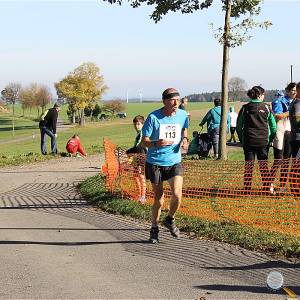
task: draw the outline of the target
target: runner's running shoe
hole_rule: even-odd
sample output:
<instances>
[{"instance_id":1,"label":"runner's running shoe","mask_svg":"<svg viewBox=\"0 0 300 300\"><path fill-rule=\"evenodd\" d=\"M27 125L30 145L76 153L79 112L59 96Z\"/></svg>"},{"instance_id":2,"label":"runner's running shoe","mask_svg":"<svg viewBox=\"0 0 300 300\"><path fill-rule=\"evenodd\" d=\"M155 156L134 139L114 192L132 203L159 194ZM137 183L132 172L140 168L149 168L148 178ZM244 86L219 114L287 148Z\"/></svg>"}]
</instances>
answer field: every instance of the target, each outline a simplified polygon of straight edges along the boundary
<instances>
[{"instance_id":1,"label":"runner's running shoe","mask_svg":"<svg viewBox=\"0 0 300 300\"><path fill-rule=\"evenodd\" d=\"M155 244L159 242L158 237L159 230L158 227L152 227L150 231L150 235L149 242L153 244Z\"/></svg>"},{"instance_id":2,"label":"runner's running shoe","mask_svg":"<svg viewBox=\"0 0 300 300\"><path fill-rule=\"evenodd\" d=\"M176 238L179 238L180 236L180 232L179 230L175 224L174 220L173 220L168 216L164 219L163 223L169 230L172 236Z\"/></svg>"}]
</instances>

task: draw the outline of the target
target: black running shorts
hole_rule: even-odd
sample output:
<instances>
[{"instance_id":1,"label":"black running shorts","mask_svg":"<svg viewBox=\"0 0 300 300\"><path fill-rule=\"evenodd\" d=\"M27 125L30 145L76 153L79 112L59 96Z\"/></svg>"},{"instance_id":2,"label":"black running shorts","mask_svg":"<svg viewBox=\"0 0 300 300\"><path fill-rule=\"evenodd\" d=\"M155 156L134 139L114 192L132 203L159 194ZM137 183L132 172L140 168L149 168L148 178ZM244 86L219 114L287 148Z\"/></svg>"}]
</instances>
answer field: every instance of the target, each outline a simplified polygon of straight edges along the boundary
<instances>
[{"instance_id":1,"label":"black running shorts","mask_svg":"<svg viewBox=\"0 0 300 300\"><path fill-rule=\"evenodd\" d=\"M181 163L176 164L172 166L160 166L152 164L151 164L147 162L146 161L145 170L146 179L150 179L151 183L157 184L170 179L175 176L182 176L183 174L183 168L181 164Z\"/></svg>"}]
</instances>

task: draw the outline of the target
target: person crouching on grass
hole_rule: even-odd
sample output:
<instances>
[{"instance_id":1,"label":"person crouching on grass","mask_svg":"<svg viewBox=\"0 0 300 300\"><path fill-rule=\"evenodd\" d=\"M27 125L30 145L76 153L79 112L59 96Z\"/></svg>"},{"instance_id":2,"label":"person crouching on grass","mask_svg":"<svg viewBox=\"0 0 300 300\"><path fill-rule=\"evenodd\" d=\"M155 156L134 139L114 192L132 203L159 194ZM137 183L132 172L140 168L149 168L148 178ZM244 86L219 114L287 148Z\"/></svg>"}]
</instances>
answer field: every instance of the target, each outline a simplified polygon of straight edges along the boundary
<instances>
[{"instance_id":1,"label":"person crouching on grass","mask_svg":"<svg viewBox=\"0 0 300 300\"><path fill-rule=\"evenodd\" d=\"M154 200L152 208L152 226L150 232L149 243L156 243L159 241L158 236L159 231L158 224L164 200L163 180L169 182L171 196L168 214L163 223L169 230L172 236L178 238L180 234L179 230L175 224L174 219L175 214L180 206L182 196L183 174L183 168L181 164L181 154L180 147L187 151L188 145L188 115L184 110L178 109L180 102L180 96L178 91L173 88L168 88L163 92L162 97L164 106L161 108L150 113L146 120L142 130L142 140L141 145L148 148L145 168L146 178L150 179L154 195Z\"/></svg>"},{"instance_id":2,"label":"person crouching on grass","mask_svg":"<svg viewBox=\"0 0 300 300\"><path fill-rule=\"evenodd\" d=\"M139 200L143 205L146 201L146 182L144 172L144 162L142 162L143 158L140 154L146 154L147 152L147 148L142 147L141 144L142 137L142 133L141 131L144 124L144 117L140 115L138 115L134 117L133 121L134 129L136 130L137 134L136 138L135 139L134 146L126 151L126 154L129 155L134 154L138 154L134 157L133 161L133 165L137 166L136 167L135 174L136 185L137 184L139 192Z\"/></svg>"},{"instance_id":3,"label":"person crouching on grass","mask_svg":"<svg viewBox=\"0 0 300 300\"><path fill-rule=\"evenodd\" d=\"M79 153L83 156L87 156L87 154L84 150L81 144L79 136L75 134L67 143L66 148L67 152L72 156L75 157L80 154L77 153Z\"/></svg>"}]
</instances>

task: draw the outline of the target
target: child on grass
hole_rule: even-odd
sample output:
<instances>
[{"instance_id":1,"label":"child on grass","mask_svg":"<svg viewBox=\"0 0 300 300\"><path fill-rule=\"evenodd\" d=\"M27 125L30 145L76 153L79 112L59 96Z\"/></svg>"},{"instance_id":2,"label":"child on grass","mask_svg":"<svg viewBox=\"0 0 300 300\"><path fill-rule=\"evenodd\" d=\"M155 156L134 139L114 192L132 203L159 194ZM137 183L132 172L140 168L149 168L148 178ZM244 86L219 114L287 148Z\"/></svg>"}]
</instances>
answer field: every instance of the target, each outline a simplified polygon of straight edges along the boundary
<instances>
[{"instance_id":1,"label":"child on grass","mask_svg":"<svg viewBox=\"0 0 300 300\"><path fill-rule=\"evenodd\" d=\"M76 157L78 155L87 156L87 154L84 150L81 144L79 136L76 133L67 143L66 148L67 152L72 156Z\"/></svg>"}]
</instances>

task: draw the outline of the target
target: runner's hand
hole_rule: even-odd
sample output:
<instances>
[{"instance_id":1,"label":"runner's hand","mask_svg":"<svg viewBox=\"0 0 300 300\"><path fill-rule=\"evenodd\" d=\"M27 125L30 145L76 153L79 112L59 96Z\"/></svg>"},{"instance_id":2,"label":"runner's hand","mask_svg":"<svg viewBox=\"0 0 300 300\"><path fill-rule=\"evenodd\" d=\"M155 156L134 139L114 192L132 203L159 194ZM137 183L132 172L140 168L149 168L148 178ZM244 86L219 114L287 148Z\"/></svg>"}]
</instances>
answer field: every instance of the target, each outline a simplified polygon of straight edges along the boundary
<instances>
[{"instance_id":1,"label":"runner's hand","mask_svg":"<svg viewBox=\"0 0 300 300\"><path fill-rule=\"evenodd\" d=\"M184 150L188 150L188 146L189 144L187 139L185 138L184 138L181 143L181 148Z\"/></svg>"},{"instance_id":2,"label":"runner's hand","mask_svg":"<svg viewBox=\"0 0 300 300\"><path fill-rule=\"evenodd\" d=\"M163 147L171 145L175 142L173 141L171 141L160 139L156 141L156 146L159 147Z\"/></svg>"}]
</instances>

